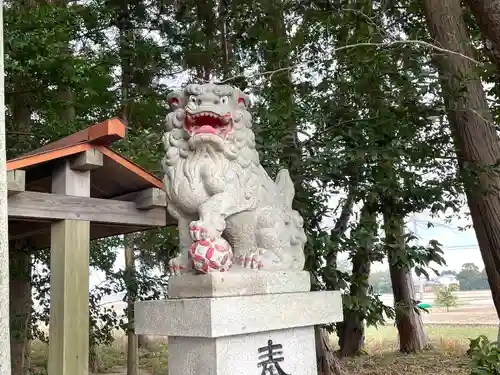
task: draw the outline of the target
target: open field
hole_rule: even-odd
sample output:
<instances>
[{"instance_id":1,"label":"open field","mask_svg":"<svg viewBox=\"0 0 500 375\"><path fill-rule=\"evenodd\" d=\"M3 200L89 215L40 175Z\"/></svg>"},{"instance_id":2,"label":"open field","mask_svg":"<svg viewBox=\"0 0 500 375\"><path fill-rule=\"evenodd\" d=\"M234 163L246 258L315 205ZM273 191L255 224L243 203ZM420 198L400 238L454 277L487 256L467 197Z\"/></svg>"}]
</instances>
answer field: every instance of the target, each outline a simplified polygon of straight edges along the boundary
<instances>
[{"instance_id":1,"label":"open field","mask_svg":"<svg viewBox=\"0 0 500 375\"><path fill-rule=\"evenodd\" d=\"M497 326L499 322L493 302L490 290L484 291L463 291L455 292L457 299L457 307L451 307L448 312L444 307L435 306L435 297L434 293L428 292L423 294L422 299L418 294L417 297L424 302L429 303L434 306L429 311L429 313L422 313L424 323L428 325L435 325L439 324L454 325L460 324L471 325ZM393 305L393 295L384 294L380 299L387 305Z\"/></svg>"}]
</instances>

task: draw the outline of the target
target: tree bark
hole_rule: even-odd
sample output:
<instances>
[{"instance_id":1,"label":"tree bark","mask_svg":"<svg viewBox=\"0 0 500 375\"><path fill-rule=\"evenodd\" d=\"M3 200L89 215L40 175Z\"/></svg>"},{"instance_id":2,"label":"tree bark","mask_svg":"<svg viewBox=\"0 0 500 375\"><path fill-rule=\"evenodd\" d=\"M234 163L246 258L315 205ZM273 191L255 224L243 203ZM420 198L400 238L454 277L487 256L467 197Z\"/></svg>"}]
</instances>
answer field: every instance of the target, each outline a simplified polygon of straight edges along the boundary
<instances>
[{"instance_id":1,"label":"tree bark","mask_svg":"<svg viewBox=\"0 0 500 375\"><path fill-rule=\"evenodd\" d=\"M121 82L121 103L120 118L129 128L132 102L130 98L130 91L133 77L131 59L133 51L133 31L130 11L126 1L121 4L120 14L117 21L120 32L119 37L119 50L122 73ZM127 294L127 318L128 322L126 332L128 341L127 352L127 375L137 375L138 371L138 338L135 332L134 318L136 295L137 291L136 288L137 282L135 268L135 257L134 250L133 235L124 235L125 261L125 282Z\"/></svg>"},{"instance_id":2,"label":"tree bark","mask_svg":"<svg viewBox=\"0 0 500 375\"><path fill-rule=\"evenodd\" d=\"M354 204L355 204L357 194L354 187L352 185L345 200L342 205L341 212L335 223L334 228L330 232L329 236L332 243L337 244L336 246L332 246L328 253L327 253L325 257L326 267L330 267L332 269L337 269L337 262L338 254L340 250L339 241L340 237L345 233L348 227L350 217L351 217ZM338 283L339 280L337 280L332 283Z\"/></svg>"},{"instance_id":3,"label":"tree bark","mask_svg":"<svg viewBox=\"0 0 500 375\"><path fill-rule=\"evenodd\" d=\"M353 234L357 238L359 246L352 259L352 277L354 278L351 283L349 296L353 298L362 300L367 298L369 286L368 282L371 266L371 256L373 249L373 240L377 229L376 222L376 211L369 202L365 202L361 211L360 222L357 229ZM340 357L353 356L361 354L364 348L365 338L365 326L364 321L366 317L361 311L348 309L344 308L344 321L337 325L339 335Z\"/></svg>"},{"instance_id":4,"label":"tree bark","mask_svg":"<svg viewBox=\"0 0 500 375\"><path fill-rule=\"evenodd\" d=\"M227 23L228 5L228 1L226 0L219 1L218 15L218 19L220 38L220 42L222 54L222 78L225 79L229 78L230 66L230 55L228 39Z\"/></svg>"},{"instance_id":5,"label":"tree bark","mask_svg":"<svg viewBox=\"0 0 500 375\"><path fill-rule=\"evenodd\" d=\"M197 78L203 82L210 82L211 75L215 72L215 68L214 59L218 56L215 47L215 32L217 28L217 23L218 23L214 9L216 5L214 0L202 0L196 2L197 17L202 24L203 31L205 38L205 48L206 58L197 62Z\"/></svg>"},{"instance_id":6,"label":"tree bark","mask_svg":"<svg viewBox=\"0 0 500 375\"><path fill-rule=\"evenodd\" d=\"M439 53L435 59L439 72L445 106L459 162L460 171L464 180L468 203L476 235L484 263L497 313L500 319L500 197L499 192L500 180L497 174L487 173L483 168L496 164L500 158L500 144L494 126L480 78L474 64L461 56ZM427 22L431 35L442 48L458 52L466 56L473 57L473 51L460 5L460 0L424 0L424 6ZM477 176L472 179L467 171L474 167Z\"/></svg>"},{"instance_id":7,"label":"tree bark","mask_svg":"<svg viewBox=\"0 0 500 375\"><path fill-rule=\"evenodd\" d=\"M492 62L500 68L500 1L496 0L465 0L465 2L471 10L476 20L485 39L485 43L488 54Z\"/></svg>"},{"instance_id":8,"label":"tree bark","mask_svg":"<svg viewBox=\"0 0 500 375\"><path fill-rule=\"evenodd\" d=\"M13 375L27 375L29 372L31 353L30 352L31 342L30 338L31 330L30 323L32 308L31 279L31 256L25 242L20 242L16 243L12 241L9 253L10 283L9 291L10 297L10 319L11 331L10 335L11 355L11 370ZM29 106L29 99L23 94L18 94L23 92L23 86L28 78L20 76L10 78L16 80L16 92L12 97L11 107L13 112L13 120L15 129L21 132L29 133L31 128L31 112Z\"/></svg>"},{"instance_id":9,"label":"tree bark","mask_svg":"<svg viewBox=\"0 0 500 375\"><path fill-rule=\"evenodd\" d=\"M396 316L396 325L398 330L400 351L406 353L414 353L426 349L429 345L427 336L426 336L421 315L415 311L415 289L410 269L402 265L398 261L398 256L405 251L404 232L404 218L401 216L384 212L384 227L388 249L388 258L392 288L394 297L394 305Z\"/></svg>"},{"instance_id":10,"label":"tree bark","mask_svg":"<svg viewBox=\"0 0 500 375\"><path fill-rule=\"evenodd\" d=\"M127 289L127 321L128 319L127 330L128 345L127 356L127 375L137 375L138 371L138 338L135 332L135 310L134 305L136 301L136 289L134 285L136 282L134 247L129 238L125 245L125 274Z\"/></svg>"},{"instance_id":11,"label":"tree bark","mask_svg":"<svg viewBox=\"0 0 500 375\"><path fill-rule=\"evenodd\" d=\"M30 363L31 356L30 352L31 344L30 336L32 307L31 276L32 267L31 256L31 252L24 241L21 243L11 243L9 255L10 281L10 322L11 330L10 334L11 356L11 367L12 375L28 375L30 372Z\"/></svg>"},{"instance_id":12,"label":"tree bark","mask_svg":"<svg viewBox=\"0 0 500 375\"><path fill-rule=\"evenodd\" d=\"M66 122L70 122L75 120L76 114L75 107L73 101L73 91L71 87L63 84L59 84L59 94L60 100L62 105L58 112L60 119ZM60 56L69 58L73 53L70 45L71 39L70 41L71 36L68 35L68 39L65 40L66 44L62 44L58 52ZM65 60L63 69L63 73L70 75L72 75L74 70L72 65ZM62 8L68 7L68 0L56 0L55 3Z\"/></svg>"},{"instance_id":13,"label":"tree bark","mask_svg":"<svg viewBox=\"0 0 500 375\"><path fill-rule=\"evenodd\" d=\"M347 375L349 374L342 364L339 359L335 354L333 348L331 347L329 335L327 331L319 326L315 326L315 335L316 347L317 365L318 375Z\"/></svg>"}]
</instances>

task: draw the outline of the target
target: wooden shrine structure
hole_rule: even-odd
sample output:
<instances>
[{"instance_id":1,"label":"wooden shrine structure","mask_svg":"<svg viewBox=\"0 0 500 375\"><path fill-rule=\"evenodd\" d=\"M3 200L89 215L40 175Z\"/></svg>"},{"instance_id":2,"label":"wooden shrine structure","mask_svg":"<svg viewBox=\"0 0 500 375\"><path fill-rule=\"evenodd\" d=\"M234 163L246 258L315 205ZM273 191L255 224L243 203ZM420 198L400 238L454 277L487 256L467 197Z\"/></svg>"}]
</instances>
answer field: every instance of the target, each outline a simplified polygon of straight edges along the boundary
<instances>
[{"instance_id":1,"label":"wooden shrine structure","mask_svg":"<svg viewBox=\"0 0 500 375\"><path fill-rule=\"evenodd\" d=\"M7 162L8 192L9 241L28 239L31 246L37 249L50 248L51 289L49 362L48 373L52 375L88 375L89 334L89 241L93 239L145 230L173 224L174 220L166 214L166 198L162 181L109 148L111 143L125 137L126 127L119 119L111 119L95 125Z\"/></svg>"}]
</instances>

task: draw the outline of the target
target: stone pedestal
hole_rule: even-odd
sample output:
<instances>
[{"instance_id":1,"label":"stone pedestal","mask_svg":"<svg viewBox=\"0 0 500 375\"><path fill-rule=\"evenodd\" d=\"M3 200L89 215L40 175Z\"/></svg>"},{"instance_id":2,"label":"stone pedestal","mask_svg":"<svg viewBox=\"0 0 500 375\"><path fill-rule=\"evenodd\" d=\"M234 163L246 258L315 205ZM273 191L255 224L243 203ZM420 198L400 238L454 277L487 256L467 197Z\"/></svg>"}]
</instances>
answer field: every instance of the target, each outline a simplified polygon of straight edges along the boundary
<instances>
[{"instance_id":1,"label":"stone pedestal","mask_svg":"<svg viewBox=\"0 0 500 375\"><path fill-rule=\"evenodd\" d=\"M309 274L305 272L290 271L282 272L216 273L212 275L185 275L173 277L169 288L170 298L165 301L145 301L136 303L136 333L155 336L168 336L169 375L317 375L315 348L314 325L329 323L342 320L342 305L340 292L310 292Z\"/></svg>"}]
</instances>

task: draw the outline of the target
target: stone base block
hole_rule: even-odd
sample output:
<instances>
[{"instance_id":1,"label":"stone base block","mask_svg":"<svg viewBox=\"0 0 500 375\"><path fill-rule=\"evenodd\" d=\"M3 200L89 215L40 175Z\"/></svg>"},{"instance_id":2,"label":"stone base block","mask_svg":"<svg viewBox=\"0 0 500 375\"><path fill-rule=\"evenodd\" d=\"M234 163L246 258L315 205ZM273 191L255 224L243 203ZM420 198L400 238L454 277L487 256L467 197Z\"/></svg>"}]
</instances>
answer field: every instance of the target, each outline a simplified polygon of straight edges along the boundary
<instances>
[{"instance_id":1,"label":"stone base block","mask_svg":"<svg viewBox=\"0 0 500 375\"><path fill-rule=\"evenodd\" d=\"M220 273L218 272L204 275L186 274L174 276L170 278L168 292L169 298L217 297L232 296L254 295L301 292L309 292L311 287L310 274L306 271L296 271L292 270L282 271L256 271L252 270L246 271L242 269L241 271Z\"/></svg>"},{"instance_id":2,"label":"stone base block","mask_svg":"<svg viewBox=\"0 0 500 375\"><path fill-rule=\"evenodd\" d=\"M171 299L164 301L143 301L136 304L135 313L136 333L155 336L168 336L169 358L169 375L317 375L314 332L314 325L342 321L342 304L340 292L329 292L308 292L222 297Z\"/></svg>"},{"instance_id":3,"label":"stone base block","mask_svg":"<svg viewBox=\"0 0 500 375\"><path fill-rule=\"evenodd\" d=\"M216 337L285 329L335 322L343 319L341 292L333 291L312 292L227 297L205 298L171 299L162 301L145 301L137 302L135 311L136 327L136 333L148 335L167 336Z\"/></svg>"},{"instance_id":4,"label":"stone base block","mask_svg":"<svg viewBox=\"0 0 500 375\"><path fill-rule=\"evenodd\" d=\"M288 375L317 375L316 364L314 327L305 327L216 338L169 337L168 352L169 375L242 375L281 374L270 359L276 360L277 365Z\"/></svg>"}]
</instances>

